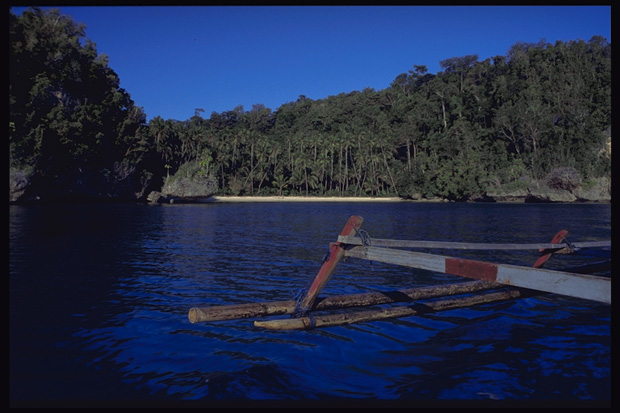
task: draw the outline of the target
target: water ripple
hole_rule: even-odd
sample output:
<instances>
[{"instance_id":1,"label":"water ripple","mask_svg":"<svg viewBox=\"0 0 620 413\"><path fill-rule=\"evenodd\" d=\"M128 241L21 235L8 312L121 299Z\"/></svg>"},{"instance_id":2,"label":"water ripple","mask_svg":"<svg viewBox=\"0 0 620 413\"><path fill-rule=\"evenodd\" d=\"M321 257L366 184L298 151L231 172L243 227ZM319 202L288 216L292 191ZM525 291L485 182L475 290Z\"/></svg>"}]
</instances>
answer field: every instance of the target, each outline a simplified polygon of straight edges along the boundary
<instances>
[{"instance_id":1,"label":"water ripple","mask_svg":"<svg viewBox=\"0 0 620 413\"><path fill-rule=\"evenodd\" d=\"M363 204L326 204L236 204L143 206L139 205L88 205L41 208L10 207L10 245L11 399L25 401L93 400L320 400L324 399L507 400L609 400L611 393L611 306L549 294L513 301L377 322L298 332L260 330L250 318L191 325L186 317L190 307L288 300L315 277L326 249L352 214L364 216L364 227L373 237L481 242L547 242L559 229L567 229L575 241L611 239L610 205ZM328 295L390 290L450 282L458 277L351 259L341 263L322 293ZM536 258L536 254L476 252L469 257L529 266ZM562 264L555 256L549 266Z\"/></svg>"}]
</instances>

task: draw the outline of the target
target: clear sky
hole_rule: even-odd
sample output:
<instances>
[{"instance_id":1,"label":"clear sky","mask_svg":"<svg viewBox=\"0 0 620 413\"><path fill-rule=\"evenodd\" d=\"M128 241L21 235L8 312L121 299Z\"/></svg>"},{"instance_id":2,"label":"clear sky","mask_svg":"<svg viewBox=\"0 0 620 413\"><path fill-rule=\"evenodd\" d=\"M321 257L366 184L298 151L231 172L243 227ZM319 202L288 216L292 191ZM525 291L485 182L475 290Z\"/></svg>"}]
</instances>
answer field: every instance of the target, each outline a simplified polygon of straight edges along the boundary
<instances>
[{"instance_id":1,"label":"clear sky","mask_svg":"<svg viewBox=\"0 0 620 413\"><path fill-rule=\"evenodd\" d=\"M589 41L592 36L601 35L611 43L611 6L595 6L108 6L58 7L61 12L86 25L86 37L96 43L98 52L109 56L109 66L118 74L122 87L130 94L136 105L144 108L148 120L160 115L164 119L187 120L198 109L204 110L203 117L208 118L212 112L225 112L241 105L248 111L255 104L262 104L273 110L304 95L312 100L371 87L376 90L386 89L397 75L412 69L414 65L426 65L431 74L441 70L439 62L449 58L477 54L480 61L500 55L505 56L512 45L518 42L534 43L579 40ZM13 8L13 13L20 14L23 8Z\"/></svg>"}]
</instances>

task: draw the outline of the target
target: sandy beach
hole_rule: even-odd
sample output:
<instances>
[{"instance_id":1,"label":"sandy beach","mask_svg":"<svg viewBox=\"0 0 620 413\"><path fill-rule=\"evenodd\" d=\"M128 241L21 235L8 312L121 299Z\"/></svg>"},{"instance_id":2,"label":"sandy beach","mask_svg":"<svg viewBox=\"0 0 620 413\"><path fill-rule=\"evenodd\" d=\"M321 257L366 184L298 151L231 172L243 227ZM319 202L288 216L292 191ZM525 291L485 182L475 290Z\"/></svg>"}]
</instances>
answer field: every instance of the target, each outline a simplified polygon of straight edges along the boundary
<instances>
[{"instance_id":1,"label":"sandy beach","mask_svg":"<svg viewBox=\"0 0 620 413\"><path fill-rule=\"evenodd\" d=\"M314 197L292 196L213 196L206 201L209 202L225 203L236 202L407 202L399 197Z\"/></svg>"}]
</instances>

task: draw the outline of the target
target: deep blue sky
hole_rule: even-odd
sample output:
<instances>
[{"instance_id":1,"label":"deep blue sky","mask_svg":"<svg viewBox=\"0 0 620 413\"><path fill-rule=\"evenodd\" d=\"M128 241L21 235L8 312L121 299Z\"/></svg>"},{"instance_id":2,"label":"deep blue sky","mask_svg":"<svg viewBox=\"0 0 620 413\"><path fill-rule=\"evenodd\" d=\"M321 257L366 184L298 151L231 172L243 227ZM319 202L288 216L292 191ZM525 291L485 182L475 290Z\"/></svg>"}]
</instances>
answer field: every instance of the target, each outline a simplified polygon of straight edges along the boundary
<instances>
[{"instance_id":1,"label":"deep blue sky","mask_svg":"<svg viewBox=\"0 0 620 413\"><path fill-rule=\"evenodd\" d=\"M86 37L96 43L98 52L109 56L109 65L119 76L122 87L128 91L137 106L143 107L148 119L158 116L168 119L187 120L197 108L204 109L203 117L208 118L212 112L223 112L241 105L247 110L260 103L273 110L304 95L315 100L368 87L378 90L387 88L397 75L412 69L413 65L426 65L431 74L441 70L439 62L449 58L477 54L480 61L499 55L506 55L510 47L517 42L537 43L542 39L554 45L556 41L587 40L600 34L611 43L611 6L277 6L155 6L60 7L61 12L86 25ZM11 9L19 15L23 8Z\"/></svg>"}]
</instances>

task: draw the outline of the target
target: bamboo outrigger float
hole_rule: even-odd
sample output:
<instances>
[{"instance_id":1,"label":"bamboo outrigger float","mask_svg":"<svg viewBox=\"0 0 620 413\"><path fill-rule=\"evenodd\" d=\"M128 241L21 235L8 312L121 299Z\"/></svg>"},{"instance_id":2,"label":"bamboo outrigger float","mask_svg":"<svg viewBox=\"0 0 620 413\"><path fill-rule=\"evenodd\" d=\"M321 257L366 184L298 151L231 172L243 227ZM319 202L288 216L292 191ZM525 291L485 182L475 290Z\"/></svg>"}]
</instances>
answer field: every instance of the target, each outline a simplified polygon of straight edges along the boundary
<instances>
[{"instance_id":1,"label":"bamboo outrigger float","mask_svg":"<svg viewBox=\"0 0 620 413\"><path fill-rule=\"evenodd\" d=\"M610 241L585 242L569 244L565 239L568 231L564 230L557 233L549 244L498 244L371 239L361 227L364 218L353 215L345 225L336 242L331 243L328 255L310 286L297 300L195 308L190 308L188 316L191 323L282 315L289 315L293 317L268 320L255 320L254 326L275 330L293 330L342 325L415 315L531 296L543 293L553 293L611 304L611 279L605 276L587 275L592 272L608 271L611 265ZM363 293L319 298L319 294L334 272L338 263L345 257L350 257L455 275L475 280L446 285L422 287L386 292ZM450 257L395 248L416 248L521 250L537 249L541 255L532 267L526 267ZM607 260L562 271L541 268L553 254L573 254L582 249L608 248L609 252ZM390 307L326 314L314 314L318 311L337 310L397 303L409 303Z\"/></svg>"}]
</instances>

